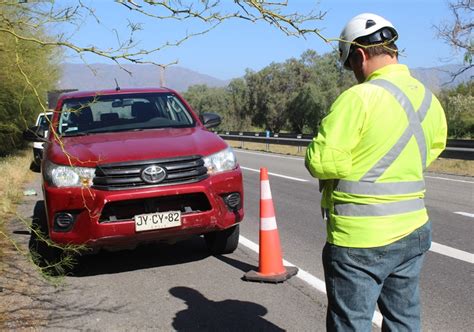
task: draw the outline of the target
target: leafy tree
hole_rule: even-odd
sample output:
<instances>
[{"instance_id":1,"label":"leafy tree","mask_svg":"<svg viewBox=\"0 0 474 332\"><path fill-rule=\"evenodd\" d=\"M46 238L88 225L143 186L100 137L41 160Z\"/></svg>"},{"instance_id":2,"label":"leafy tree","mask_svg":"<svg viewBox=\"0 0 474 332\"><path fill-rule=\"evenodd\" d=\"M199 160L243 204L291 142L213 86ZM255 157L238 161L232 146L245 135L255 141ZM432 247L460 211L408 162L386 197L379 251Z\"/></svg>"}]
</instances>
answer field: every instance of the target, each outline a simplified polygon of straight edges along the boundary
<instances>
[{"instance_id":1,"label":"leafy tree","mask_svg":"<svg viewBox=\"0 0 474 332\"><path fill-rule=\"evenodd\" d=\"M313 131L307 127L310 127L316 129L317 124L312 123L321 118L321 105L324 104L320 90L314 83L307 83L293 100L290 104L289 109L291 114L290 121L292 132L298 133L302 133L306 131Z\"/></svg>"},{"instance_id":2,"label":"leafy tree","mask_svg":"<svg viewBox=\"0 0 474 332\"><path fill-rule=\"evenodd\" d=\"M59 74L59 69L57 65L59 53L51 47L44 47L38 44L25 41L2 31L9 23L2 20L0 24L0 137L2 143L0 147L0 156L5 156L24 144L20 134L27 126L32 124L37 115L46 107L46 92L53 88ZM27 37L48 39L44 29L32 29L27 25L23 25L19 23L28 19L30 13L19 7L10 7L0 6L0 17L9 17L10 22L17 22L16 29Z\"/></svg>"},{"instance_id":3,"label":"leafy tree","mask_svg":"<svg viewBox=\"0 0 474 332\"><path fill-rule=\"evenodd\" d=\"M215 113L221 116L222 120L222 124L218 129L225 130L234 130L239 129L240 124L239 115L234 108L234 103L232 100L232 96L226 88L211 88L204 85L195 85L188 88L188 89L183 95L184 97L199 114L204 113Z\"/></svg>"},{"instance_id":4,"label":"leafy tree","mask_svg":"<svg viewBox=\"0 0 474 332\"><path fill-rule=\"evenodd\" d=\"M286 101L284 94L283 79L283 67L281 64L273 63L256 73L252 73L248 72L245 77L252 92L252 122L259 126L266 127L273 131L278 131L282 128L286 121L285 107Z\"/></svg>"},{"instance_id":5,"label":"leafy tree","mask_svg":"<svg viewBox=\"0 0 474 332\"><path fill-rule=\"evenodd\" d=\"M229 114L223 129L232 130L248 130L251 126L251 122L249 108L249 93L247 85L244 79L238 78L240 79L235 79L230 82L227 88L227 92L229 95L230 103Z\"/></svg>"},{"instance_id":6,"label":"leafy tree","mask_svg":"<svg viewBox=\"0 0 474 332\"><path fill-rule=\"evenodd\" d=\"M303 52L300 59L292 58L282 63L273 63L257 72L247 70L243 79L233 80L226 89L226 96L221 95L222 91L202 86L196 86L190 87L185 96L196 109L208 111L212 110L224 116L225 120L220 129L233 130L249 130L254 126L276 132L283 130L289 130L301 133L306 132L315 133L320 121L326 114L330 106L342 91L355 83L353 76L348 71L341 71L336 52L331 53L320 56L313 49ZM219 91L219 99L214 95Z\"/></svg>"},{"instance_id":7,"label":"leafy tree","mask_svg":"<svg viewBox=\"0 0 474 332\"><path fill-rule=\"evenodd\" d=\"M472 138L474 135L474 116L472 111L474 108L474 83L472 80L469 82L461 84L454 89L442 91L440 95L440 101L444 108L446 114L448 125L448 135L452 138Z\"/></svg>"},{"instance_id":8,"label":"leafy tree","mask_svg":"<svg viewBox=\"0 0 474 332\"><path fill-rule=\"evenodd\" d=\"M271 130L277 132L288 127L288 120L291 115L288 110L291 102L296 96L310 77L310 73L308 69L301 61L294 59L290 59L283 63L273 63L256 73L247 72L245 78L251 92L250 108L253 112L252 120L254 124Z\"/></svg>"},{"instance_id":9,"label":"leafy tree","mask_svg":"<svg viewBox=\"0 0 474 332\"><path fill-rule=\"evenodd\" d=\"M321 120L327 113L331 105L340 93L351 86L355 83L352 73L341 69L338 59L338 55L334 52L320 56L313 50L307 50L301 56L300 62L305 65L311 76L305 78L305 84L291 104L290 121L293 131L302 132L316 133Z\"/></svg>"}]
</instances>

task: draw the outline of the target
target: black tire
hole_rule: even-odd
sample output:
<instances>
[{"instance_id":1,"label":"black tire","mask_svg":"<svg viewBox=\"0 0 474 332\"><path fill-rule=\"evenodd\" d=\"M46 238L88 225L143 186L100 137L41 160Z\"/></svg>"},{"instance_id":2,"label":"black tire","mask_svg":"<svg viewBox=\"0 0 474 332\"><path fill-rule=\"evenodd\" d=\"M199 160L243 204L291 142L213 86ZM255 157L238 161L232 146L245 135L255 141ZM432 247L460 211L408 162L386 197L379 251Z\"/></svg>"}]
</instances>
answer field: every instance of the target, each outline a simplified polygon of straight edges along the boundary
<instances>
[{"instance_id":1,"label":"black tire","mask_svg":"<svg viewBox=\"0 0 474 332\"><path fill-rule=\"evenodd\" d=\"M239 241L239 225L221 231L217 231L204 234L204 238L208 249L212 255L228 254L233 252L237 249Z\"/></svg>"},{"instance_id":2,"label":"black tire","mask_svg":"<svg viewBox=\"0 0 474 332\"><path fill-rule=\"evenodd\" d=\"M42 268L46 268L47 272L53 275L58 273L54 268L48 268L60 262L63 257L63 251L59 248L48 245L49 237L44 201L38 201L35 206L32 221L32 227L29 245L30 252L36 265ZM41 235L37 236L39 232Z\"/></svg>"},{"instance_id":3,"label":"black tire","mask_svg":"<svg viewBox=\"0 0 474 332\"><path fill-rule=\"evenodd\" d=\"M39 173L41 172L41 165L34 161L32 161L30 165L30 169L32 172Z\"/></svg>"}]
</instances>

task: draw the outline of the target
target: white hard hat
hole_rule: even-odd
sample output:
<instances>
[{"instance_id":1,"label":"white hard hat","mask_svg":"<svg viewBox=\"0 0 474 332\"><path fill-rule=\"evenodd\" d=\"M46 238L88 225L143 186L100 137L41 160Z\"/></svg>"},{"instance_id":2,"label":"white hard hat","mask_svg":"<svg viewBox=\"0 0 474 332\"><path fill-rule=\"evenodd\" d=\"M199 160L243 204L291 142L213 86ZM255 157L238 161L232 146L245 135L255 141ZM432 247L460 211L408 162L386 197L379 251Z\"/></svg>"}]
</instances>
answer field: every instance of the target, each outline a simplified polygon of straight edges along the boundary
<instances>
[{"instance_id":1,"label":"white hard hat","mask_svg":"<svg viewBox=\"0 0 474 332\"><path fill-rule=\"evenodd\" d=\"M378 15L370 13L363 13L352 18L346 25L341 33L339 42L340 60L345 68L350 69L346 63L350 52L351 43L358 38L368 36L369 44L381 43L388 40L394 41L398 38L398 34L391 22Z\"/></svg>"}]
</instances>

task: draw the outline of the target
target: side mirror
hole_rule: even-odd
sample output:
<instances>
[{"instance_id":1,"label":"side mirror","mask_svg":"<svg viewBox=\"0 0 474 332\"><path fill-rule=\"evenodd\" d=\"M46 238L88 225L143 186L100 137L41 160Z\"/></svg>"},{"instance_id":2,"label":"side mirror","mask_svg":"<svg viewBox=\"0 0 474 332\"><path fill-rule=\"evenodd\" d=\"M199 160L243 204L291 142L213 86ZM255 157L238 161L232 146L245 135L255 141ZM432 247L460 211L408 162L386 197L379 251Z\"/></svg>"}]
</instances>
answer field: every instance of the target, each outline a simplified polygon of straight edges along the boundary
<instances>
[{"instance_id":1,"label":"side mirror","mask_svg":"<svg viewBox=\"0 0 474 332\"><path fill-rule=\"evenodd\" d=\"M212 113L202 113L200 116L200 118L203 124L206 128L211 128L219 126L221 123L221 118L219 115Z\"/></svg>"},{"instance_id":2,"label":"side mirror","mask_svg":"<svg viewBox=\"0 0 474 332\"><path fill-rule=\"evenodd\" d=\"M46 141L45 134L45 130L39 126L33 126L26 129L23 133L23 139L27 141L33 142L38 141L44 142Z\"/></svg>"}]
</instances>

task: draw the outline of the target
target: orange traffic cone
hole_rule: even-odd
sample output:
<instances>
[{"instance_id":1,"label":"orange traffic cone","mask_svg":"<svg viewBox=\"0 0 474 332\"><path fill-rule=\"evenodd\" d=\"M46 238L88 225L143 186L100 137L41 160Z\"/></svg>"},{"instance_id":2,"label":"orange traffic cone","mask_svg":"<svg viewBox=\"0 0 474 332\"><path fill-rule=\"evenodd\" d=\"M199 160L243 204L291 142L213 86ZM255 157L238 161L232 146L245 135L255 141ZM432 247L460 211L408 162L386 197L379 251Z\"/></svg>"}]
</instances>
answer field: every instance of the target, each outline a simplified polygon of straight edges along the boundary
<instances>
[{"instance_id":1,"label":"orange traffic cone","mask_svg":"<svg viewBox=\"0 0 474 332\"><path fill-rule=\"evenodd\" d=\"M273 203L268 176L268 172L266 168L261 168L260 171L260 216L259 249L259 271L250 271L245 274L243 279L249 281L274 282L282 282L297 274L298 270L296 267L285 267L283 264L279 235L276 222Z\"/></svg>"}]
</instances>

